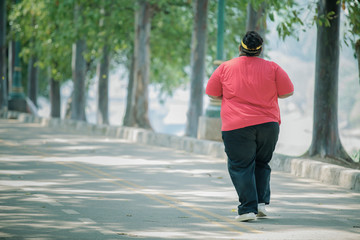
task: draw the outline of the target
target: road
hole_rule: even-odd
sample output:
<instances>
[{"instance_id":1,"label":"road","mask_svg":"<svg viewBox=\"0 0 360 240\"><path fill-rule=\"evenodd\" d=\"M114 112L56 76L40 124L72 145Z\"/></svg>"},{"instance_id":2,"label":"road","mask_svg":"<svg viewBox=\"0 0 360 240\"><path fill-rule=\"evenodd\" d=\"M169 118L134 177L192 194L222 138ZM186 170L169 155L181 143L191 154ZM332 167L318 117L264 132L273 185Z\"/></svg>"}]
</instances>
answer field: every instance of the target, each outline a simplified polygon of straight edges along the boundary
<instances>
[{"instance_id":1,"label":"road","mask_svg":"<svg viewBox=\"0 0 360 240\"><path fill-rule=\"evenodd\" d=\"M237 197L227 172L225 160L192 154L165 148L136 144L120 139L43 127L33 123L21 123L14 120L0 119L0 239L196 239L272 239L276 240L311 239L360 239L360 193L306 179L295 177L286 173L273 171L272 176L272 200L268 210L270 214L269 218L243 223L234 221L237 205Z\"/></svg>"}]
</instances>

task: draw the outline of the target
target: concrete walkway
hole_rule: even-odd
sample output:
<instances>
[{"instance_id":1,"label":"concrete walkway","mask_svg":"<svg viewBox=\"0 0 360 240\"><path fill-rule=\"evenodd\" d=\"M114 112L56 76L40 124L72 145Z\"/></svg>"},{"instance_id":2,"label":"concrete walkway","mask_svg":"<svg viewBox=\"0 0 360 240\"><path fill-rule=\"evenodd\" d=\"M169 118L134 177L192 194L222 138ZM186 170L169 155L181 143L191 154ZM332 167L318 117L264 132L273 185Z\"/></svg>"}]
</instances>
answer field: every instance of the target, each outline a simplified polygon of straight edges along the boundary
<instances>
[{"instance_id":1,"label":"concrete walkway","mask_svg":"<svg viewBox=\"0 0 360 240\"><path fill-rule=\"evenodd\" d=\"M272 201L269 209L270 217L247 223L235 222L237 198L227 172L224 158L200 155L172 149L146 145L123 139L80 131L43 127L38 123L25 123L14 120L0 119L0 239L275 239L360 239L360 193L335 186L324 184L314 180L299 178L284 172L274 171L272 175Z\"/></svg>"}]
</instances>

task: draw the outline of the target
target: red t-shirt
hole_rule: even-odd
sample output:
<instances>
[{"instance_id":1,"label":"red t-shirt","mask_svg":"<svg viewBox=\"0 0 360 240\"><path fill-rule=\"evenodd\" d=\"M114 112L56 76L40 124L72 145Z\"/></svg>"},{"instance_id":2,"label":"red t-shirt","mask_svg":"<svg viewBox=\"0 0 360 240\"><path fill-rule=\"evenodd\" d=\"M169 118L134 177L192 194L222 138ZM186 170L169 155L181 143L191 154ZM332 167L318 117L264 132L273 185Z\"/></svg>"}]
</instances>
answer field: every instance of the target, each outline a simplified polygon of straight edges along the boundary
<instances>
[{"instance_id":1,"label":"red t-shirt","mask_svg":"<svg viewBox=\"0 0 360 240\"><path fill-rule=\"evenodd\" d=\"M268 122L276 122L281 123L280 114L280 110L278 104L278 96L288 94L294 91L294 87L290 79L285 71L280 66L273 62L256 57L241 56L225 62L220 65L213 73L208 82L206 89L206 94L213 96L222 96L221 112L222 126L222 131L227 131Z\"/></svg>"}]
</instances>

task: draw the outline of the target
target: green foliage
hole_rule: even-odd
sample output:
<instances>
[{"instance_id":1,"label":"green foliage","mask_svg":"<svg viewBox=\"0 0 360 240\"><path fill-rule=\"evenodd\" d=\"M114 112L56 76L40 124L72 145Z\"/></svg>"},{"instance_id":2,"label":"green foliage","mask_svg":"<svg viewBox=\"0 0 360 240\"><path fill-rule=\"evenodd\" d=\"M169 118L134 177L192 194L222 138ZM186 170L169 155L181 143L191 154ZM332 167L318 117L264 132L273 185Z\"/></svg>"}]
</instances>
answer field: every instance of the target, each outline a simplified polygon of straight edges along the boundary
<instances>
[{"instance_id":1,"label":"green foliage","mask_svg":"<svg viewBox=\"0 0 360 240\"><path fill-rule=\"evenodd\" d=\"M310 0L305 2L290 0L251 0L251 3L258 8L263 1L267 4L267 15L271 21L278 22L277 30L280 37L284 40L286 37L293 36L298 39L298 33L301 31L305 31L313 25L328 27L330 26L330 20L334 18L334 12L329 12L318 16L318 5L316 0ZM354 48L356 41L360 36L360 2L352 0L343 0L341 1L337 1L337 4L342 4L343 11L347 19L346 24L346 29L344 32L344 41L347 46L350 43Z\"/></svg>"},{"instance_id":2,"label":"green foliage","mask_svg":"<svg viewBox=\"0 0 360 240\"><path fill-rule=\"evenodd\" d=\"M154 12L154 16L152 20L152 25L150 41L151 49L151 82L156 84L159 88L162 94L171 95L173 90L185 84L189 81L189 75L187 71L190 66L191 42L191 38L193 23L193 15L192 2L187 0L163 0L161 1L155 1ZM238 55L238 47L242 37L245 33L246 19L246 1L226 1L225 10L225 22L224 47L225 59L230 59ZM208 22L207 55L207 66L206 70L209 75L214 69L213 62L216 56L217 28L217 1L209 1Z\"/></svg>"},{"instance_id":3,"label":"green foliage","mask_svg":"<svg viewBox=\"0 0 360 240\"><path fill-rule=\"evenodd\" d=\"M86 39L87 47L85 58L88 62L88 74L91 78L95 73L96 60L100 58L102 49L105 44L109 45L113 52L119 52L132 41L131 36L128 32L133 30L133 2L126 0L109 1L93 0L27 0L13 5L10 11L9 20L11 29L9 37L13 39L17 36L21 41L23 46L21 56L26 62L31 55L36 55L38 60L37 65L42 69L50 68L50 74L55 80L64 81L71 79L71 68L72 46L77 39ZM80 10L75 12L76 5Z\"/></svg>"},{"instance_id":4,"label":"green foliage","mask_svg":"<svg viewBox=\"0 0 360 240\"><path fill-rule=\"evenodd\" d=\"M152 25L150 41L151 47L151 81L160 87L161 92L166 94L171 95L173 90L183 85L189 81L189 75L187 71L190 66L191 42L191 38L193 23L193 15L192 2L187 0L165 0L161 1L156 1L154 16L152 20ZM242 37L245 33L246 19L246 5L247 1L226 1L225 10L225 21L224 48L225 60L238 56L238 47ZM207 66L206 70L209 75L214 69L213 62L216 56L217 28L217 1L209 1L208 22L207 53Z\"/></svg>"},{"instance_id":5,"label":"green foliage","mask_svg":"<svg viewBox=\"0 0 360 240\"><path fill-rule=\"evenodd\" d=\"M225 59L230 59L238 56L239 52L238 48L240 44L242 39L246 32L246 13L247 1L226 1L225 12L225 29L226 29L224 37L224 43ZM215 40L212 44L216 45ZM214 19L218 19L214 15ZM211 33L214 34L216 33Z\"/></svg>"},{"instance_id":6,"label":"green foliage","mask_svg":"<svg viewBox=\"0 0 360 240\"><path fill-rule=\"evenodd\" d=\"M360 163L360 150L358 150L358 151L354 153L352 158L353 158L354 161Z\"/></svg>"},{"instance_id":7,"label":"green foliage","mask_svg":"<svg viewBox=\"0 0 360 240\"><path fill-rule=\"evenodd\" d=\"M106 45L110 48L110 52L120 54L127 47L132 44L133 39L134 13L134 2L127 0L107 1L93 0L91 1L85 1L85 11L82 11L82 15L91 21L87 21L87 26L83 26L81 31L85 31L85 37L87 41L88 50L87 59L101 59L102 55L102 48Z\"/></svg>"},{"instance_id":8,"label":"green foliage","mask_svg":"<svg viewBox=\"0 0 360 240\"><path fill-rule=\"evenodd\" d=\"M21 56L26 62L31 55L36 55L38 59L37 65L42 69L51 68L51 76L57 80L64 80L71 76L71 53L71 44L68 44L73 40L66 29L71 29L72 23L70 20L70 13L72 6L69 1L62 1L60 5L58 1L45 0L44 1L32 0L28 1L21 1L19 4L13 5L9 17L11 29L11 33L10 37L20 39L22 44L22 49Z\"/></svg>"},{"instance_id":9,"label":"green foliage","mask_svg":"<svg viewBox=\"0 0 360 240\"><path fill-rule=\"evenodd\" d=\"M225 16L224 18L225 22L224 26L225 30L224 37L224 60L228 60L238 56L239 52L238 48L240 44L242 38L246 32L246 13L247 1L242 0L240 1L226 1L225 8ZM217 7L218 1L209 1L208 31L207 54L207 66L206 70L208 76L212 73L214 69L214 65L213 63L216 57L217 30Z\"/></svg>"},{"instance_id":10,"label":"green foliage","mask_svg":"<svg viewBox=\"0 0 360 240\"><path fill-rule=\"evenodd\" d=\"M156 5L153 6L154 10L154 15L152 21L152 25L150 41L151 55L151 82L160 86L161 93L165 93L171 95L173 90L186 83L189 79L188 75L185 70L190 62L190 54L192 23L192 5L186 0L182 0L180 1L156 1Z\"/></svg>"},{"instance_id":11,"label":"green foliage","mask_svg":"<svg viewBox=\"0 0 360 240\"><path fill-rule=\"evenodd\" d=\"M351 45L355 50L356 43L360 38L360 2L358 1L347 0L343 0L342 7L345 13L347 20L348 20L345 27L346 27L346 31L344 31L344 40L346 45L352 44ZM356 57L356 54L353 55Z\"/></svg>"},{"instance_id":12,"label":"green foliage","mask_svg":"<svg viewBox=\"0 0 360 240\"><path fill-rule=\"evenodd\" d=\"M59 81L65 81L71 78L71 67L72 45L77 39L86 38L87 50L85 57L88 62L88 73L89 79L95 75L95 68L98 62L102 57L102 50L105 45L109 46L112 57L115 63L123 63L130 69L130 60L133 53L134 21L134 11L137 6L137 1L127 0L106 1L98 0L25 0L15 4L8 4L10 11L8 16L10 25L8 39L21 38L22 46L21 56L26 63L31 55L36 55L38 60L37 65L46 73L50 69L51 77ZM151 82L159 86L163 93L171 94L173 90L189 81L188 70L190 63L191 39L193 20L192 0L147 0L153 6L153 13L150 43L151 47ZM226 60L237 56L239 43L245 33L247 5L250 1L255 9L266 3L266 18L278 22L277 30L280 37L284 39L289 36L297 36L299 30L305 31L310 25L328 26L334 15L333 11L322 16L317 16L317 4L315 0L304 2L292 0L240 0L238 1L226 1L225 8L225 25L224 52ZM360 7L358 1L348 0L343 0L342 4L347 20L347 26L349 30L344 33L345 43L354 45L360 33ZM213 72L213 62L216 56L217 10L218 1L209 0L207 54L207 74ZM76 18L74 12L75 6L80 6Z\"/></svg>"},{"instance_id":13,"label":"green foliage","mask_svg":"<svg viewBox=\"0 0 360 240\"><path fill-rule=\"evenodd\" d=\"M266 1L266 15L269 17L270 21L274 22L277 20L278 24L276 28L278 33L279 37L285 40L286 37L293 36L298 38L299 29L305 31L309 26L303 19L303 13L305 10L305 6L301 5L296 1L292 0L272 0L270 1ZM314 3L310 2L307 6L307 11L311 11L313 7ZM309 17L305 16L305 19ZM259 2L258 0L254 2Z\"/></svg>"}]
</instances>

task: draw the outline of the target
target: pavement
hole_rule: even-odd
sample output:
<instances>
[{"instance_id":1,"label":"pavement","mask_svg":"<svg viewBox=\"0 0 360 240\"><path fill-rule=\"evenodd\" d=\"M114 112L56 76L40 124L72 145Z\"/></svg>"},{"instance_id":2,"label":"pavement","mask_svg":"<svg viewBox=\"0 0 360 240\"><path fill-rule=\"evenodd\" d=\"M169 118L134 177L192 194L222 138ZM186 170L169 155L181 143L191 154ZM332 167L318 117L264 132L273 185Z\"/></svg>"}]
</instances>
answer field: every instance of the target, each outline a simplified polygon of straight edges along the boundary
<instances>
[{"instance_id":1,"label":"pavement","mask_svg":"<svg viewBox=\"0 0 360 240\"><path fill-rule=\"evenodd\" d=\"M84 132L88 134L92 134L123 139L127 140L131 142L155 146L159 146L207 156L217 158L226 159L226 155L224 151L224 147L222 142L210 141L159 133L143 129L120 126L99 125L67 119L36 117L38 116L11 111L0 112L0 117L7 119L16 119L20 122L29 123L39 123L41 126L80 132ZM346 168L337 165L316 161L310 159L287 156L279 154L275 154L270 164L273 170L283 171L297 176L316 180L325 183L338 186L355 191L360 192L360 170Z\"/></svg>"},{"instance_id":2,"label":"pavement","mask_svg":"<svg viewBox=\"0 0 360 240\"><path fill-rule=\"evenodd\" d=\"M156 136L140 130L87 125L79 122L60 123L62 120L51 120L10 113L5 117L9 119L0 119L0 239L281 239L360 239L360 192L343 186L323 183L318 180L296 176L294 173L274 170L271 179L272 195L268 218L245 223L235 222L237 197L227 172L225 158L215 151L217 144L211 142L199 143L192 139L184 138L177 140L171 136L161 135ZM172 147L154 146L159 139L166 140ZM282 161L274 157L274 169ZM297 172L307 172L298 166ZM143 139L152 139L152 145ZM295 165L285 161L289 164L282 169ZM212 154L203 154L204 149ZM304 164L298 164L305 170Z\"/></svg>"}]
</instances>

